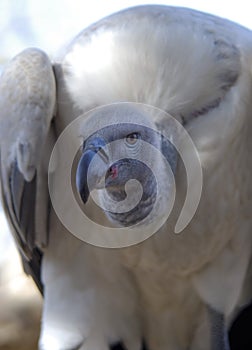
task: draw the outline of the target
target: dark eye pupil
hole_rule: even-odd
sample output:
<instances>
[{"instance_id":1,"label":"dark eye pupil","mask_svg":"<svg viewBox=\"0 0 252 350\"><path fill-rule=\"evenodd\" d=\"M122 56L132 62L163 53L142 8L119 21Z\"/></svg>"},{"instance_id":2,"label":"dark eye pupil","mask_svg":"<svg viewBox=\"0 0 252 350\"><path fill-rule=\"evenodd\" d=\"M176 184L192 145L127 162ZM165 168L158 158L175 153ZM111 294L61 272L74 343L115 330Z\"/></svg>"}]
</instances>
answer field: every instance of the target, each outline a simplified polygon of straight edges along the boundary
<instances>
[{"instance_id":1,"label":"dark eye pupil","mask_svg":"<svg viewBox=\"0 0 252 350\"><path fill-rule=\"evenodd\" d=\"M129 134L126 138L127 142L131 144L134 144L136 142L139 137L138 133L131 133L133 134Z\"/></svg>"}]
</instances>

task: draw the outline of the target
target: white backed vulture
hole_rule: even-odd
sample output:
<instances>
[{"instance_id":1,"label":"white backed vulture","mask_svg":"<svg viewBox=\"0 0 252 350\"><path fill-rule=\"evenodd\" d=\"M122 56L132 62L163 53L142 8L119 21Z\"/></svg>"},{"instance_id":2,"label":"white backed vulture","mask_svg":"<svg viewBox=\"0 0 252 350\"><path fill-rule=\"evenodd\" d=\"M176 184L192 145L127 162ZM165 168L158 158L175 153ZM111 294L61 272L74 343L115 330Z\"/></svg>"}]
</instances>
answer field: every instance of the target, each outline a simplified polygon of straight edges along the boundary
<instances>
[{"instance_id":1,"label":"white backed vulture","mask_svg":"<svg viewBox=\"0 0 252 350\"><path fill-rule=\"evenodd\" d=\"M249 300L251 295L250 265L252 236L251 200L252 150L252 98L252 35L250 31L226 20L187 9L153 5L127 9L101 20L80 33L66 49L64 54L52 63L45 53L37 49L27 49L15 57L6 67L0 79L1 180L4 207L27 273L31 274L45 297L39 346L41 350L108 350L111 345L120 341L127 350L141 350L142 340L150 350L229 350L227 330L235 315ZM183 208L187 219L179 234L174 228ZM195 148L190 148L181 135L182 129L187 132ZM189 186L195 197L183 207ZM169 204L174 195L175 201L172 209ZM82 213L86 210L90 221ZM156 234L149 234L149 226ZM47 180L48 173L50 196Z\"/></svg>"}]
</instances>

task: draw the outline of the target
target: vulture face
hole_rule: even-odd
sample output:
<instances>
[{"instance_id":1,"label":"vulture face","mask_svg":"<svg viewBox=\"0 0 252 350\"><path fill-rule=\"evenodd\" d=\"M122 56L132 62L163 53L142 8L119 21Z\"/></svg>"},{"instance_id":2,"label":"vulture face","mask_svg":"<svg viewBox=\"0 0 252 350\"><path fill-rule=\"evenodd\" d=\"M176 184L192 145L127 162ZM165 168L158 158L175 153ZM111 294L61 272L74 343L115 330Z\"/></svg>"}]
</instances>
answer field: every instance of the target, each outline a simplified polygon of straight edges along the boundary
<instances>
[{"instance_id":1,"label":"vulture face","mask_svg":"<svg viewBox=\"0 0 252 350\"><path fill-rule=\"evenodd\" d=\"M172 171L175 172L176 162L176 150L172 143L167 139L155 128L150 126L147 115L138 115L139 112L135 111L135 120L140 120L140 123L136 122L131 122L115 123L104 127L90 136L84 141L82 155L77 167L76 180L77 188L83 202L87 202L91 191L97 189L100 203L109 219L113 222L125 227L135 225L142 221L150 214L157 199L158 193L158 186L162 187L162 180L157 178L156 173L168 164ZM123 107L122 114L126 111ZM121 205L120 209L117 204Z\"/></svg>"}]
</instances>

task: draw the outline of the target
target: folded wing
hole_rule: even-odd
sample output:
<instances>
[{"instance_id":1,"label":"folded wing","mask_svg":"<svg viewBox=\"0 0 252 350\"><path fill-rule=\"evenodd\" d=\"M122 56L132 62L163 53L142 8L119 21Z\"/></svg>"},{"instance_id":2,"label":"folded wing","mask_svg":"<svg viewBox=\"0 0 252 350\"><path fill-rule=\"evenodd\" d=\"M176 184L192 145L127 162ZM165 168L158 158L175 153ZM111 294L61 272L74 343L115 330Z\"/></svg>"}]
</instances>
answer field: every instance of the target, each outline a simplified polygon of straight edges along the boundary
<instances>
[{"instance_id":1,"label":"folded wing","mask_svg":"<svg viewBox=\"0 0 252 350\"><path fill-rule=\"evenodd\" d=\"M46 165L50 147L53 143L52 119L55 111L56 95L56 84L52 65L48 57L44 52L32 48L22 52L13 59L6 67L0 78L0 157L2 193L4 208L10 224L12 232L21 254L26 272L31 274L41 290L40 272L41 248L47 244L47 227L48 209L47 172Z\"/></svg>"}]
</instances>

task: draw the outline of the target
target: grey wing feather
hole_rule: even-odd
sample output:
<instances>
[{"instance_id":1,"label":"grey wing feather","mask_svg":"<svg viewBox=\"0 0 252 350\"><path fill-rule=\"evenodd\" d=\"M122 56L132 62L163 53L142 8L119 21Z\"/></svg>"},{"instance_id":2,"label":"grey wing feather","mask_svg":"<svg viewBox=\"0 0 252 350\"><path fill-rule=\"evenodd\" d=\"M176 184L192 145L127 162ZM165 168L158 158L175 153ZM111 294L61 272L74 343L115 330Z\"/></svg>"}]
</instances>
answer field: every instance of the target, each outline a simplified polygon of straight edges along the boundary
<instances>
[{"instance_id":1,"label":"grey wing feather","mask_svg":"<svg viewBox=\"0 0 252 350\"><path fill-rule=\"evenodd\" d=\"M14 237L23 260L24 267L27 273L31 274L41 290L43 288L40 279L40 266L42 254L40 250L47 242L47 223L48 201L46 160L48 156L48 152L53 143L52 119L55 110L56 96L55 79L52 66L46 54L37 49L27 49L14 58L7 66L0 78L0 153L1 181L3 205Z\"/></svg>"}]
</instances>

